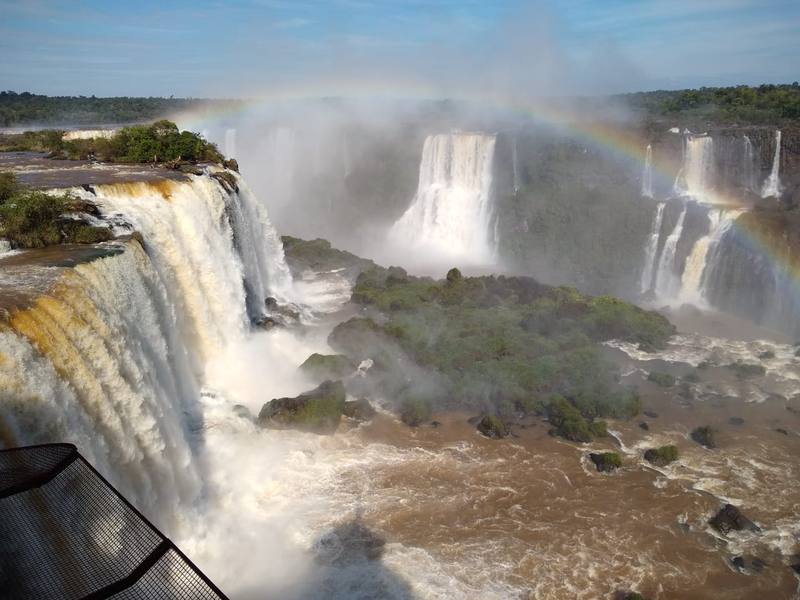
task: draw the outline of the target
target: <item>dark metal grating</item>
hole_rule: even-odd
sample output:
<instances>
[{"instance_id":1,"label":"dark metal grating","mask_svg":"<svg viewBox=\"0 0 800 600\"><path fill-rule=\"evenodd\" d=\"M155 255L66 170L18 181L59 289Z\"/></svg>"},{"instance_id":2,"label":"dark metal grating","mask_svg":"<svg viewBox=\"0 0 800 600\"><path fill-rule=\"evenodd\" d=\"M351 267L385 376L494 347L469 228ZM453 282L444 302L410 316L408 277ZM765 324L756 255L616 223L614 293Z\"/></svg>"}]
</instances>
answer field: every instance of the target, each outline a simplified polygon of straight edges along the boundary
<instances>
[{"instance_id":1,"label":"dark metal grating","mask_svg":"<svg viewBox=\"0 0 800 600\"><path fill-rule=\"evenodd\" d=\"M126 500L69 444L48 444L0 451L0 597L10 600L91 599L111 598L120 600L183 599L215 600L226 597L185 555Z\"/></svg>"}]
</instances>

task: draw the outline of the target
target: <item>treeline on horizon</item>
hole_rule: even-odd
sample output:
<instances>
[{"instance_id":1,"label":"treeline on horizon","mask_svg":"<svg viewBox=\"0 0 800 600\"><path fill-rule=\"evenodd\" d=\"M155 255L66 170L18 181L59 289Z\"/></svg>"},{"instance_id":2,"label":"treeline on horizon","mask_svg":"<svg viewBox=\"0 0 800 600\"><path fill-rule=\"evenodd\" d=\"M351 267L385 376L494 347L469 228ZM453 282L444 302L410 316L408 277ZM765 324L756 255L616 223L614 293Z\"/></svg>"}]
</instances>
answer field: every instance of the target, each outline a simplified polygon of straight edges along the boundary
<instances>
[{"instance_id":1,"label":"treeline on horizon","mask_svg":"<svg viewBox=\"0 0 800 600\"><path fill-rule=\"evenodd\" d=\"M93 96L50 96L34 94L28 92L0 91L0 126L5 127L32 125L104 125L139 123L157 120L191 108L206 107L211 108L219 105L238 104L242 100L226 100L191 98L157 97L110 97L104 98Z\"/></svg>"},{"instance_id":2,"label":"treeline on horizon","mask_svg":"<svg viewBox=\"0 0 800 600\"><path fill-rule=\"evenodd\" d=\"M619 100L640 111L648 118L673 117L679 116L722 124L773 124L788 120L800 119L800 82L788 84L763 84L758 86L702 87L698 89L662 90L615 95L610 97ZM0 91L0 127L33 125L103 125L151 122L188 109L208 108L241 103L245 100L228 99L224 100L196 98L148 97L45 96L26 92Z\"/></svg>"}]
</instances>

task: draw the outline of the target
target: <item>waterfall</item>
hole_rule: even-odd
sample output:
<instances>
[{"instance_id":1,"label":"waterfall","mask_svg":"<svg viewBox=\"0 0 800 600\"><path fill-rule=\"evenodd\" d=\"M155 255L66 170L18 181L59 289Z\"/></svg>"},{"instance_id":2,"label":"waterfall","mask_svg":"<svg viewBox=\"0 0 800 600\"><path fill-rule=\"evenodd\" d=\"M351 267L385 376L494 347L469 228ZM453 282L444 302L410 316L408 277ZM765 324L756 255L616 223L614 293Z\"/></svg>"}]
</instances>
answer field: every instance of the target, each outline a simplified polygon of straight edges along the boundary
<instances>
[{"instance_id":1,"label":"waterfall","mask_svg":"<svg viewBox=\"0 0 800 600\"><path fill-rule=\"evenodd\" d=\"M519 192L520 188L519 167L518 163L518 159L517 138L513 137L512 154L513 183L513 185L515 195Z\"/></svg>"},{"instance_id":2,"label":"waterfall","mask_svg":"<svg viewBox=\"0 0 800 600\"><path fill-rule=\"evenodd\" d=\"M453 133L428 136L424 143L420 168L418 189L411 205L391 229L390 236L400 244L427 250L437 255L448 255L462 258L466 257L477 262L490 262L493 255L490 230L492 217L491 196L493 159L496 136L476 133Z\"/></svg>"},{"instance_id":3,"label":"waterfall","mask_svg":"<svg viewBox=\"0 0 800 600\"><path fill-rule=\"evenodd\" d=\"M752 191L756 191L756 166L753 146L750 139L747 135L743 135L743 163L742 167L743 187Z\"/></svg>"},{"instance_id":4,"label":"waterfall","mask_svg":"<svg viewBox=\"0 0 800 600\"><path fill-rule=\"evenodd\" d=\"M52 292L39 297L30 307L12 313L7 323L0 323L0 441L4 446L56 441L72 441L137 504L157 516L177 513L173 507L189 505L200 492L200 480L188 439L187 414L191 415L200 388L186 345L181 343L187 332L176 327L174 307L169 300L167 287L137 241L130 241L122 253L68 269Z\"/></svg>"},{"instance_id":5,"label":"waterfall","mask_svg":"<svg viewBox=\"0 0 800 600\"><path fill-rule=\"evenodd\" d=\"M686 151L683 171L685 190L685 194L702 201L707 200L706 195L712 185L713 165L713 139L708 136L689 136L686 140Z\"/></svg>"},{"instance_id":6,"label":"waterfall","mask_svg":"<svg viewBox=\"0 0 800 600\"><path fill-rule=\"evenodd\" d=\"M663 220L664 210L667 203L658 203L656 212L648 239L645 251L645 258L644 269L642 273L640 288L641 293L645 293L652 288L654 271L659 238Z\"/></svg>"},{"instance_id":7,"label":"waterfall","mask_svg":"<svg viewBox=\"0 0 800 600\"><path fill-rule=\"evenodd\" d=\"M782 132L776 129L774 136L775 136L775 149L771 171L762 188L761 195L763 198L772 197L780 197L781 191L781 187L779 175L781 150L781 142Z\"/></svg>"},{"instance_id":8,"label":"waterfall","mask_svg":"<svg viewBox=\"0 0 800 600\"><path fill-rule=\"evenodd\" d=\"M92 199L121 233L128 222L143 237L144 249L137 240L110 243L109 255L59 272L57 282L24 308L11 311L6 321L0 320L0 443L7 445L70 440L140 506L153 515L174 515L181 520L203 491L191 432L202 425L198 402L207 362L247 336L250 320L248 305L263 304L264 295L287 292L291 284L278 238L266 215L240 179L238 193L228 190L210 175L192 176L188 180L96 185L93 193L77 188L74 193ZM29 269L51 273L52 268L33 265Z\"/></svg>"},{"instance_id":9,"label":"waterfall","mask_svg":"<svg viewBox=\"0 0 800 600\"><path fill-rule=\"evenodd\" d=\"M643 172L642 176L641 195L646 197L653 198L653 185L652 162L652 146L648 143L646 150Z\"/></svg>"},{"instance_id":10,"label":"waterfall","mask_svg":"<svg viewBox=\"0 0 800 600\"><path fill-rule=\"evenodd\" d=\"M657 292L659 297L667 298L673 295L678 282L674 267L677 245L682 233L687 210L687 206L685 205L673 230L667 238L663 247L656 274L655 280L653 285Z\"/></svg>"}]
</instances>

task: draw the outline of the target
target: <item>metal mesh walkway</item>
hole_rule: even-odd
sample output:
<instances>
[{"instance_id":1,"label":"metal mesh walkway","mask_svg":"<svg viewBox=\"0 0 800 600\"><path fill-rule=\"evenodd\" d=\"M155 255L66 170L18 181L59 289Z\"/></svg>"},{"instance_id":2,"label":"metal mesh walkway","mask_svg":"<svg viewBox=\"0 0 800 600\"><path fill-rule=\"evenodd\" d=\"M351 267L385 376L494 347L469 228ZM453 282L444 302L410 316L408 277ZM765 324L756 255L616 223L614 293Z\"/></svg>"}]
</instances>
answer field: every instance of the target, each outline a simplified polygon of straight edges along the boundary
<instances>
[{"instance_id":1,"label":"metal mesh walkway","mask_svg":"<svg viewBox=\"0 0 800 600\"><path fill-rule=\"evenodd\" d=\"M180 599L214 600L226 597L174 544L163 535L120 494L69 444L48 444L0 451L0 596L4 599L117 599L121 600Z\"/></svg>"}]
</instances>

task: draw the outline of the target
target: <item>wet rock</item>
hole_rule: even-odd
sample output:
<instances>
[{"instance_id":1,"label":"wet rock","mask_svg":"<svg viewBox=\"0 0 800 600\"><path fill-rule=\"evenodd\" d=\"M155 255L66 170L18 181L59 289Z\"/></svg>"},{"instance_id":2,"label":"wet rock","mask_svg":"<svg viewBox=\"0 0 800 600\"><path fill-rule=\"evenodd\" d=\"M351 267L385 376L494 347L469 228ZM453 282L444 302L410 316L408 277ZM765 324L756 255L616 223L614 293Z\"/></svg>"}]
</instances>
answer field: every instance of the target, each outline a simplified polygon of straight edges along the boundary
<instances>
[{"instance_id":1,"label":"wet rock","mask_svg":"<svg viewBox=\"0 0 800 600\"><path fill-rule=\"evenodd\" d=\"M604 452L602 453L590 453L589 456L590 460L595 464L598 472L611 472L622 466L622 461L620 455L615 452Z\"/></svg>"},{"instance_id":2,"label":"wet rock","mask_svg":"<svg viewBox=\"0 0 800 600\"><path fill-rule=\"evenodd\" d=\"M644 454L645 460L657 466L664 466L678 459L678 450L676 446L672 445L668 445L660 447L648 449Z\"/></svg>"},{"instance_id":3,"label":"wet rock","mask_svg":"<svg viewBox=\"0 0 800 600\"><path fill-rule=\"evenodd\" d=\"M764 360L774 359L775 355L774 351L770 350L765 350L767 351L760 352L757 356L759 359Z\"/></svg>"},{"instance_id":4,"label":"wet rock","mask_svg":"<svg viewBox=\"0 0 800 600\"><path fill-rule=\"evenodd\" d=\"M731 425L735 425L739 426L744 424L745 422L744 418L734 416L729 418L729 422Z\"/></svg>"},{"instance_id":5,"label":"wet rock","mask_svg":"<svg viewBox=\"0 0 800 600\"><path fill-rule=\"evenodd\" d=\"M326 381L316 388L293 398L284 398L276 399L264 404L258 416L258 424L265 428L294 429L321 434L333 434L336 430L340 421L345 402L345 390L341 381Z\"/></svg>"},{"instance_id":6,"label":"wet rock","mask_svg":"<svg viewBox=\"0 0 800 600\"><path fill-rule=\"evenodd\" d=\"M665 387L666 388L674 386L676 381L674 376L668 373L651 371L648 375L647 379L652 382L661 387Z\"/></svg>"},{"instance_id":7,"label":"wet rock","mask_svg":"<svg viewBox=\"0 0 800 600\"><path fill-rule=\"evenodd\" d=\"M800 561L792 564L790 566L799 576L800 574Z\"/></svg>"},{"instance_id":8,"label":"wet rock","mask_svg":"<svg viewBox=\"0 0 800 600\"><path fill-rule=\"evenodd\" d=\"M357 366L349 357L340 354L332 355L326 355L315 353L307 358L299 367L301 371L318 380L331 380L340 379L352 374L356 370Z\"/></svg>"},{"instance_id":9,"label":"wet rock","mask_svg":"<svg viewBox=\"0 0 800 600\"><path fill-rule=\"evenodd\" d=\"M730 504L725 504L713 518L708 522L712 527L725 536L732 531L742 531L744 530L756 532L760 531L759 527L740 512L738 508Z\"/></svg>"},{"instance_id":10,"label":"wet rock","mask_svg":"<svg viewBox=\"0 0 800 600\"><path fill-rule=\"evenodd\" d=\"M757 557L736 556L731 560L731 564L738 570L741 572L745 572L760 573L768 566L766 562Z\"/></svg>"},{"instance_id":11,"label":"wet rock","mask_svg":"<svg viewBox=\"0 0 800 600\"><path fill-rule=\"evenodd\" d=\"M223 160L222 165L227 169L229 169L238 173L239 171L239 166L237 160L233 158L229 158L231 159Z\"/></svg>"},{"instance_id":12,"label":"wet rock","mask_svg":"<svg viewBox=\"0 0 800 600\"><path fill-rule=\"evenodd\" d=\"M498 439L506 437L511 433L506 423L496 416L486 415L480 421L477 425L478 431L485 436L494 439Z\"/></svg>"},{"instance_id":13,"label":"wet rock","mask_svg":"<svg viewBox=\"0 0 800 600\"><path fill-rule=\"evenodd\" d=\"M255 322L255 326L268 331L280 327L284 327L283 323L271 317L263 317Z\"/></svg>"},{"instance_id":14,"label":"wet rock","mask_svg":"<svg viewBox=\"0 0 800 600\"><path fill-rule=\"evenodd\" d=\"M438 428L443 425L442 424L441 422L435 420L430 423L430 424L432 428Z\"/></svg>"},{"instance_id":15,"label":"wet rock","mask_svg":"<svg viewBox=\"0 0 800 600\"><path fill-rule=\"evenodd\" d=\"M638 426L643 430L648 431L649 431L649 424L646 422L640 422Z\"/></svg>"},{"instance_id":16,"label":"wet rock","mask_svg":"<svg viewBox=\"0 0 800 600\"><path fill-rule=\"evenodd\" d=\"M658 418L659 414L653 411L645 410L647 411L643 411L643 414L648 417L653 418Z\"/></svg>"},{"instance_id":17,"label":"wet rock","mask_svg":"<svg viewBox=\"0 0 800 600\"><path fill-rule=\"evenodd\" d=\"M354 401L345 401L342 412L344 416L345 416L358 421L366 421L375 416L376 411L366 398L360 398Z\"/></svg>"},{"instance_id":18,"label":"wet rock","mask_svg":"<svg viewBox=\"0 0 800 600\"><path fill-rule=\"evenodd\" d=\"M783 428L775 428L774 431L783 435L787 435L788 436L789 434L787 430Z\"/></svg>"},{"instance_id":19,"label":"wet rock","mask_svg":"<svg viewBox=\"0 0 800 600\"><path fill-rule=\"evenodd\" d=\"M446 275L446 279L448 283L454 283L460 281L463 277L459 269L454 267L449 270Z\"/></svg>"},{"instance_id":20,"label":"wet rock","mask_svg":"<svg viewBox=\"0 0 800 600\"><path fill-rule=\"evenodd\" d=\"M766 369L763 365L746 363L740 361L736 361L738 362L727 365L727 368L733 370L739 379L746 379L763 376L766 374Z\"/></svg>"},{"instance_id":21,"label":"wet rock","mask_svg":"<svg viewBox=\"0 0 800 600\"><path fill-rule=\"evenodd\" d=\"M622 600L647 600L644 596L637 592L629 592L621 596Z\"/></svg>"},{"instance_id":22,"label":"wet rock","mask_svg":"<svg viewBox=\"0 0 800 600\"><path fill-rule=\"evenodd\" d=\"M481 415L477 415L479 416L475 416L471 417L467 420L468 424L475 426L481 421L482 417Z\"/></svg>"},{"instance_id":23,"label":"wet rock","mask_svg":"<svg viewBox=\"0 0 800 600\"><path fill-rule=\"evenodd\" d=\"M249 408L245 406L240 404L233 405L233 412L238 416L250 420L253 418Z\"/></svg>"},{"instance_id":24,"label":"wet rock","mask_svg":"<svg viewBox=\"0 0 800 600\"><path fill-rule=\"evenodd\" d=\"M414 427L418 427L430 419L432 409L429 401L419 398L408 398L403 403L400 414L401 420L407 425Z\"/></svg>"},{"instance_id":25,"label":"wet rock","mask_svg":"<svg viewBox=\"0 0 800 600\"><path fill-rule=\"evenodd\" d=\"M691 438L696 442L710 449L716 448L715 430L709 426L702 426L694 429L691 433Z\"/></svg>"}]
</instances>

